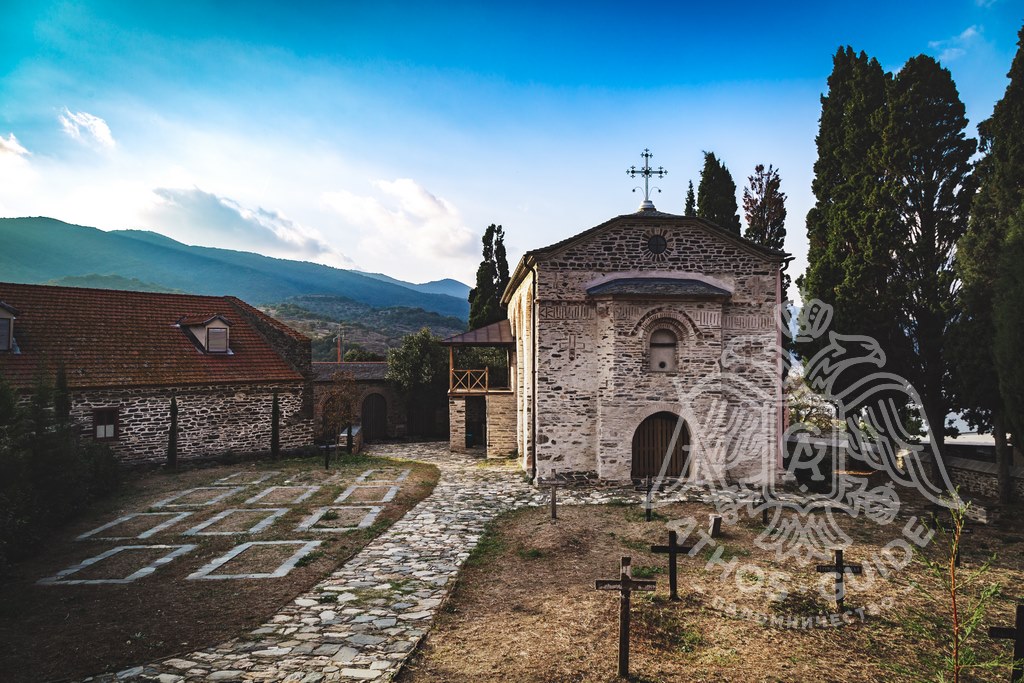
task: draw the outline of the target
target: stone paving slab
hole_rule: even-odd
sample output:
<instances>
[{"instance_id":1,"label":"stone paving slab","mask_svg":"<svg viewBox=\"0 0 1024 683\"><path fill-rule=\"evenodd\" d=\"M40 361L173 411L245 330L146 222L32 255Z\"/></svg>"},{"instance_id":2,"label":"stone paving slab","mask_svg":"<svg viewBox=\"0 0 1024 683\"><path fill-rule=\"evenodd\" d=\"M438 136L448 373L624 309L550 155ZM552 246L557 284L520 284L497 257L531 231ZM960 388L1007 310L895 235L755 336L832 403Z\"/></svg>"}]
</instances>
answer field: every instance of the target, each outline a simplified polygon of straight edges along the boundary
<instances>
[{"instance_id":1,"label":"stone paving slab","mask_svg":"<svg viewBox=\"0 0 1024 683\"><path fill-rule=\"evenodd\" d=\"M89 585L112 584L127 584L150 575L160 567L172 561L178 557L193 550L198 546L191 544L182 545L144 545L118 546L63 570L54 576L41 579L36 584L43 585ZM80 579L70 578L79 572L93 565L101 563L108 558L123 552L140 551L149 551L154 549L171 551L124 576L93 579Z\"/></svg>"},{"instance_id":2,"label":"stone paving slab","mask_svg":"<svg viewBox=\"0 0 1024 683\"><path fill-rule=\"evenodd\" d=\"M127 514L97 528L79 535L75 540L123 540L146 539L168 528L184 518L194 514L190 511L183 512L170 512L136 513ZM98 535L134 519L151 517L170 518L158 523L134 536ZM117 533L116 530L110 533Z\"/></svg>"}]
</instances>

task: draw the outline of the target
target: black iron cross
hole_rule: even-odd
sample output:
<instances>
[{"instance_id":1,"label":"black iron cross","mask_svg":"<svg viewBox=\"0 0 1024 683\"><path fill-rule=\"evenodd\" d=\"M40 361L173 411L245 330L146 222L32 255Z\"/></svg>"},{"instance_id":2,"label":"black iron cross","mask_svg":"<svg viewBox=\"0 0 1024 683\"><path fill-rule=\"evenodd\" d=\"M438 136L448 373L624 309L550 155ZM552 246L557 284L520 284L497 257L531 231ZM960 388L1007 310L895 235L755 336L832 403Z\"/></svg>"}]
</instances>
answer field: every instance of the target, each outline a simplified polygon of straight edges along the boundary
<instances>
[{"instance_id":1,"label":"black iron cross","mask_svg":"<svg viewBox=\"0 0 1024 683\"><path fill-rule=\"evenodd\" d=\"M677 532L669 530L668 545L657 545L651 546L651 552L659 554L668 554L669 558L669 573L670 599L674 601L679 601L677 590L677 558L679 553L687 553L692 550L692 546L680 546L677 542Z\"/></svg>"},{"instance_id":2,"label":"black iron cross","mask_svg":"<svg viewBox=\"0 0 1024 683\"><path fill-rule=\"evenodd\" d=\"M561 486L566 486L565 482L557 480L557 474L556 470L552 470L550 479L543 479L538 481L538 484L543 487L549 487L550 491L550 512L552 521L557 519L557 488Z\"/></svg>"},{"instance_id":3,"label":"black iron cross","mask_svg":"<svg viewBox=\"0 0 1024 683\"><path fill-rule=\"evenodd\" d=\"M634 179L639 174L644 180L644 203L650 202L649 195L650 188L649 183L651 177L662 178L667 175L667 171L659 166L656 170L651 168L649 164L649 160L653 155L646 147L641 155L644 160L644 166L639 169L634 166L627 169L627 174ZM661 189L655 188L660 193Z\"/></svg>"},{"instance_id":4,"label":"black iron cross","mask_svg":"<svg viewBox=\"0 0 1024 683\"><path fill-rule=\"evenodd\" d=\"M652 521L652 498L653 480L651 475L648 475L646 479L646 491L644 504L645 508L645 521L648 522Z\"/></svg>"},{"instance_id":5,"label":"black iron cross","mask_svg":"<svg viewBox=\"0 0 1024 683\"><path fill-rule=\"evenodd\" d=\"M633 579L631 575L631 558L624 555L621 559L620 578L616 580L595 580L595 590L620 591L619 640L618 673L619 677L628 677L629 659L630 600L632 590L650 592L656 589L656 580Z\"/></svg>"},{"instance_id":6,"label":"black iron cross","mask_svg":"<svg viewBox=\"0 0 1024 683\"><path fill-rule=\"evenodd\" d=\"M843 564L843 549L834 549L835 561L833 565L817 565L817 572L822 573L831 572L835 572L835 600L838 613L842 612L845 595L845 589L844 574L847 573L854 575L858 575L862 574L863 569L862 565Z\"/></svg>"},{"instance_id":7,"label":"black iron cross","mask_svg":"<svg viewBox=\"0 0 1024 683\"><path fill-rule=\"evenodd\" d=\"M1015 624L1014 628L1004 627L989 627L989 637L995 639L1012 639L1014 643L1013 658L1014 664L1010 679L1011 683L1019 683L1024 682L1024 645L1024 603L1016 606Z\"/></svg>"}]
</instances>

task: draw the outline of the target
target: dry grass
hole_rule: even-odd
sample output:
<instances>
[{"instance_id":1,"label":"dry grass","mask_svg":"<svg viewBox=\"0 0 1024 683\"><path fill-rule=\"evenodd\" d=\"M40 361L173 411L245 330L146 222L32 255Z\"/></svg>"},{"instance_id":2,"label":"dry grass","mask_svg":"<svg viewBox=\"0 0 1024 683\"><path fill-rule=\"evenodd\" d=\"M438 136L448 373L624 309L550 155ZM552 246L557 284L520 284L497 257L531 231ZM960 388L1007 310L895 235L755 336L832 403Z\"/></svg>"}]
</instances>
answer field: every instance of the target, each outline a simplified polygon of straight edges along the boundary
<instances>
[{"instance_id":1,"label":"dry grass","mask_svg":"<svg viewBox=\"0 0 1024 683\"><path fill-rule=\"evenodd\" d=\"M640 509L616 506L560 508L558 523L550 523L546 509L525 510L502 517L467 564L458 587L423 645L398 679L405 683L499 680L522 682L614 681L617 659L617 594L594 591L595 578L617 578L619 557L631 555L635 575L658 579L655 594L634 594L631 673L636 681L841 681L848 683L927 681L928 660L941 648L937 634L919 633L921 610L935 610L920 593L906 583L918 570L916 564L886 580L875 575L848 584L847 609L865 609L864 622L852 614L843 628L778 628L739 616L745 608L757 616L809 619L832 612L828 601L817 588L830 577L817 573L812 563L801 567L753 544L762 529L759 519L727 527L721 542L723 564L709 565L710 550L680 561L680 603L668 601L667 557L649 553L650 544L667 542L664 519L692 516L705 523L709 509L689 503L661 510L663 520L645 524ZM1018 593L1024 573L1019 521L1006 528L983 528L966 538L965 570L998 548L1000 555L989 577ZM899 534L904 519L896 529L845 518L844 527L854 540L845 561L865 563ZM993 602L988 623L1012 623L1012 594ZM982 635L977 641L984 657L1007 654L1006 643L992 643Z\"/></svg>"},{"instance_id":2,"label":"dry grass","mask_svg":"<svg viewBox=\"0 0 1024 683\"><path fill-rule=\"evenodd\" d=\"M0 679L5 683L63 680L121 668L217 644L262 624L287 602L316 584L432 491L439 474L434 466L400 462L400 469L413 469L395 499L386 505L371 528L343 533L296 532L296 525L314 509L328 505L366 469L395 468L393 460L357 456L334 461L327 472L318 458L214 467L170 473L156 472L134 476L117 498L105 501L70 527L55 535L37 556L13 566L0 585ZM148 539L74 541L76 536L131 512L161 511L150 506L176 493L247 469L282 471L271 480L256 484L215 505L192 508L194 514ZM137 582L123 585L37 586L36 581L119 545L154 545L159 544L195 544L199 547ZM242 542L253 541L320 539L323 543L284 578L188 581L184 577ZM264 507L290 507L288 512L262 533L225 536L184 536L180 533L230 507ZM215 572L269 571L297 550L296 546L256 546ZM317 494L295 506L275 505L265 498L253 505L244 506L244 500L267 487L287 482L321 485ZM154 559L148 551L124 551L68 578L104 578L121 572L122 577ZM98 535L125 536L151 528L168 517L140 517ZM206 531L247 529L266 514L237 513Z\"/></svg>"}]
</instances>

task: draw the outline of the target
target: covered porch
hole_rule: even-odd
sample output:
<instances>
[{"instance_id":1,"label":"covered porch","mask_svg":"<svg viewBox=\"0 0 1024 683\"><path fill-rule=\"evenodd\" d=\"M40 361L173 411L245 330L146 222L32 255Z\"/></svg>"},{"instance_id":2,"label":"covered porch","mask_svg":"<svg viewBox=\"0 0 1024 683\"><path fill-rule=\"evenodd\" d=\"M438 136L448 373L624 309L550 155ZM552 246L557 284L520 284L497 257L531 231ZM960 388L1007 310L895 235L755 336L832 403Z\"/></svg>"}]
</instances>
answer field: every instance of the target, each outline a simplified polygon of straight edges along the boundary
<instances>
[{"instance_id":1,"label":"covered porch","mask_svg":"<svg viewBox=\"0 0 1024 683\"><path fill-rule=\"evenodd\" d=\"M517 447L516 432L516 407L513 383L515 375L515 342L508 320L504 320L446 339L441 343L449 348L449 386L450 450L460 452L480 450L489 458L508 457L514 454Z\"/></svg>"}]
</instances>

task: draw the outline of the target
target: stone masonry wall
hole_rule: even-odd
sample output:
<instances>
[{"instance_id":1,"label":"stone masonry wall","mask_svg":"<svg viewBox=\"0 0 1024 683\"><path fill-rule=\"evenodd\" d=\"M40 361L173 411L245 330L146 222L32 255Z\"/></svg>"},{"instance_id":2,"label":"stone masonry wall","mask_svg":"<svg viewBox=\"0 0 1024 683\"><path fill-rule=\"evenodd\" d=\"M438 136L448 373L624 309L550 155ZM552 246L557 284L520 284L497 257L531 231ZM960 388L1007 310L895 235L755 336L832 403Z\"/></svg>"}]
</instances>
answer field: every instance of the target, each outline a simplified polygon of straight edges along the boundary
<instances>
[{"instance_id":1,"label":"stone masonry wall","mask_svg":"<svg viewBox=\"0 0 1024 683\"><path fill-rule=\"evenodd\" d=\"M516 441L520 465L525 470L530 470L532 466L533 442L532 426L533 422L533 403L535 388L533 380L534 370L533 347L534 341L532 332L533 328L534 302L535 287L532 275L528 275L519 286L510 299L508 307L508 316L512 333L516 340L516 371L514 389L516 404Z\"/></svg>"},{"instance_id":2,"label":"stone masonry wall","mask_svg":"<svg viewBox=\"0 0 1024 683\"><path fill-rule=\"evenodd\" d=\"M450 445L450 450L456 452L464 452L468 450L466 447L466 401L465 397L449 397Z\"/></svg>"},{"instance_id":3,"label":"stone masonry wall","mask_svg":"<svg viewBox=\"0 0 1024 683\"><path fill-rule=\"evenodd\" d=\"M774 472L779 415L775 312L779 263L681 217L623 217L588 239L540 259L538 284L537 395L537 455L539 476L547 476L551 469L578 471L597 470L603 479L624 480L630 476L632 435L645 417L664 410L685 417L695 452L694 479L766 481ZM596 300L587 296L586 289L612 276L699 279L732 293L726 302L690 299ZM676 372L651 372L648 355L650 333L663 328L672 330L678 338ZM528 277L510 301L509 313L515 335L528 355L532 340L522 318ZM656 256L645 250L650 235L661 234L668 243L667 253ZM527 418L529 405L519 391L519 418ZM750 437L738 442L731 437L745 430Z\"/></svg>"},{"instance_id":4,"label":"stone masonry wall","mask_svg":"<svg viewBox=\"0 0 1024 683\"><path fill-rule=\"evenodd\" d=\"M102 408L118 408L117 439L106 441L119 459L132 462L160 461L166 458L170 420L171 391L178 399L178 457L182 459L227 453L261 453L270 451L272 394L275 388L279 391L280 421L280 446L283 451L309 446L312 442L312 419L304 413L304 389L302 385L275 384L251 385L163 388L142 388L72 391L72 419L83 427L85 438L94 438L93 411Z\"/></svg>"},{"instance_id":5,"label":"stone masonry wall","mask_svg":"<svg viewBox=\"0 0 1024 683\"><path fill-rule=\"evenodd\" d=\"M357 383L358 393L356 400L356 408L355 423L360 424L362 420L363 403L371 394L379 394L383 396L386 402L387 437L392 438L404 436L407 422L405 405L401 395L390 385L385 382L362 381ZM323 402L331 390L331 382L315 382L314 387L314 429L317 436L321 437L322 412Z\"/></svg>"},{"instance_id":6,"label":"stone masonry wall","mask_svg":"<svg viewBox=\"0 0 1024 683\"><path fill-rule=\"evenodd\" d=\"M516 427L517 423L517 409L515 397L512 392L502 393L488 393L486 398L487 422L486 434L487 438L486 452L488 458L504 458L517 451Z\"/></svg>"}]
</instances>

